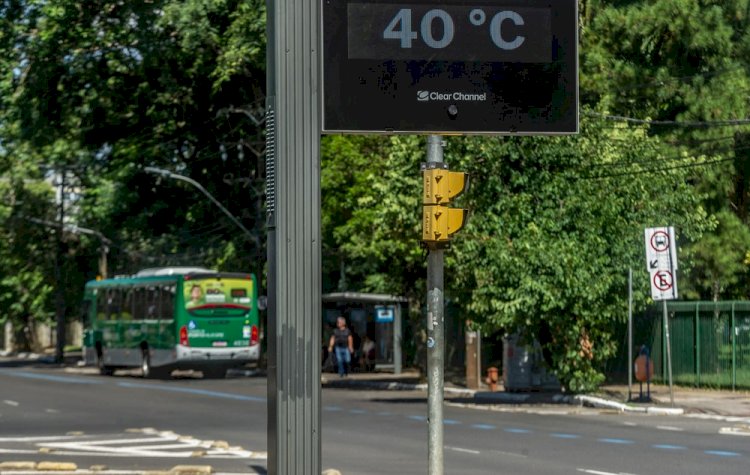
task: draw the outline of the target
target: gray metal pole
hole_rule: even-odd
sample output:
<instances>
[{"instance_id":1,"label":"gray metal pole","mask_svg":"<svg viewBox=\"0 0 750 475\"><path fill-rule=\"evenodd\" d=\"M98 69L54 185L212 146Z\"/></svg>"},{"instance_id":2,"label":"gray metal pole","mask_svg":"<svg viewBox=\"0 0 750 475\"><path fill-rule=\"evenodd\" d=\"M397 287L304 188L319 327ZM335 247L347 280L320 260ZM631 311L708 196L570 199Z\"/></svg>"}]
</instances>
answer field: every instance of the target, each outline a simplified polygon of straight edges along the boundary
<instances>
[{"instance_id":1,"label":"gray metal pole","mask_svg":"<svg viewBox=\"0 0 750 475\"><path fill-rule=\"evenodd\" d=\"M320 209L320 90L319 77L320 13L321 3L307 0L267 0L268 63L266 117L266 200L269 272L268 287L268 473L272 475L321 475L321 356L322 304Z\"/></svg>"},{"instance_id":2,"label":"gray metal pole","mask_svg":"<svg viewBox=\"0 0 750 475\"><path fill-rule=\"evenodd\" d=\"M476 334L477 341L476 346L477 350L476 363L476 368L477 376L476 374L477 385L477 389L481 388L482 381L481 377L482 373L482 367L481 346L482 337L481 330L477 330Z\"/></svg>"},{"instance_id":3,"label":"gray metal pole","mask_svg":"<svg viewBox=\"0 0 750 475\"><path fill-rule=\"evenodd\" d=\"M444 379L444 249L430 249L428 255L427 278L427 360L428 382L428 463L430 475L442 475L444 466L443 443L443 403ZM427 138L427 162L443 162L442 137L430 134Z\"/></svg>"},{"instance_id":4,"label":"gray metal pole","mask_svg":"<svg viewBox=\"0 0 750 475\"><path fill-rule=\"evenodd\" d=\"M67 170L64 166L60 175L59 188L59 195L60 199L57 231L56 236L55 271L56 290L55 294L56 310L56 340L55 363L64 363L65 329L65 295L64 291L62 266L64 265L64 246L63 242L64 236L65 206L65 194Z\"/></svg>"},{"instance_id":5,"label":"gray metal pole","mask_svg":"<svg viewBox=\"0 0 750 475\"><path fill-rule=\"evenodd\" d=\"M154 174L165 176L174 179L186 182L192 185L200 191L207 197L228 217L241 229L250 240L259 245L260 239L252 233L226 208L198 182L186 176L178 174L162 169L154 167L144 167L144 171Z\"/></svg>"},{"instance_id":6,"label":"gray metal pole","mask_svg":"<svg viewBox=\"0 0 750 475\"><path fill-rule=\"evenodd\" d=\"M665 336L667 358L668 376L669 387L670 395L670 403L672 407L674 406L673 385L672 372L671 349L668 320L667 300L663 300L663 320Z\"/></svg>"},{"instance_id":7,"label":"gray metal pole","mask_svg":"<svg viewBox=\"0 0 750 475\"><path fill-rule=\"evenodd\" d=\"M628 369L628 402L632 399L633 354L633 334L632 311L632 268L629 268L628 273L628 363L627 361Z\"/></svg>"},{"instance_id":8,"label":"gray metal pole","mask_svg":"<svg viewBox=\"0 0 750 475\"><path fill-rule=\"evenodd\" d=\"M401 349L402 341L402 303L398 302L395 306L394 330L393 333L393 346L394 344L393 352L394 374L401 374L402 370L402 347Z\"/></svg>"}]
</instances>

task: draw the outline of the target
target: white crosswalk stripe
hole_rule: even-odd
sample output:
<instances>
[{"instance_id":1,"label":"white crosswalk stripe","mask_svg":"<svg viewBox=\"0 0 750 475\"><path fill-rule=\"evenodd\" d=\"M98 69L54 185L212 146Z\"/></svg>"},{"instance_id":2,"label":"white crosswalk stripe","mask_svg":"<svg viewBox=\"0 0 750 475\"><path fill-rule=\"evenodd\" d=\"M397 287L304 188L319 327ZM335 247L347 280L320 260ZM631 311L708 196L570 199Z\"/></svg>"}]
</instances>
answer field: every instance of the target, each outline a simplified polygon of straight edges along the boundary
<instances>
[{"instance_id":1,"label":"white crosswalk stripe","mask_svg":"<svg viewBox=\"0 0 750 475\"><path fill-rule=\"evenodd\" d=\"M225 442L198 439L188 436L183 436L170 431L145 431L144 437L133 437L133 433L98 435L84 435L72 436L68 435L36 437L0 438L0 452L8 454L25 454L43 452L57 455L76 456L138 457L167 458L246 459L255 459L266 460L267 452L246 450L240 447L231 447ZM15 448L19 443L25 446ZM36 448L31 451L29 445Z\"/></svg>"}]
</instances>

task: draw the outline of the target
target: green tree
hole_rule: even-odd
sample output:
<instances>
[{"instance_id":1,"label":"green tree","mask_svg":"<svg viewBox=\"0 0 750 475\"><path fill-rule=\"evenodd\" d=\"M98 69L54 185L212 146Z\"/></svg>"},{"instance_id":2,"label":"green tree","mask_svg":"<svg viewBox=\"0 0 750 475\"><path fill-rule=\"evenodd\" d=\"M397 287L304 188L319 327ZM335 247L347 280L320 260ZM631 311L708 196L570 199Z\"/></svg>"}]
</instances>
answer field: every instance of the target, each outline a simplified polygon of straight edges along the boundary
<instances>
[{"instance_id":1,"label":"green tree","mask_svg":"<svg viewBox=\"0 0 750 475\"><path fill-rule=\"evenodd\" d=\"M728 251L716 244L737 244L735 233L746 234L740 227L749 225L747 209L750 178L750 148L748 144L750 109L750 64L747 60L750 49L750 3L746 0L715 1L709 0L661 0L657 1L586 1L582 37L581 86L582 98L602 115L610 115L651 122L650 133L659 135L676 150L667 167L691 166L684 160L697 155L711 155L715 164L710 167L702 167L692 180L712 221L721 225L701 241L685 247L681 258L692 264L691 255L696 257L694 274L688 269L683 273L685 294L692 298L716 298L719 289L733 289L724 295L750 296L750 288L744 280L745 270L740 254ZM730 218L727 213L734 213L738 219Z\"/></svg>"},{"instance_id":2,"label":"green tree","mask_svg":"<svg viewBox=\"0 0 750 475\"><path fill-rule=\"evenodd\" d=\"M262 226L262 129L265 76L265 3L259 0L122 2L117 0L99 0L85 4L64 0L53 2L8 0L0 3L0 158L4 172L16 163L14 183L26 183L25 187L47 187L46 208L53 211L56 206L45 182L52 170L67 169L76 176L77 211L68 215L75 224L97 230L111 239L110 272L127 273L142 267L179 264L204 265L225 269L259 271L259 256L263 256L262 239L248 240L196 190L143 174L142 166L160 166L197 179L260 237ZM54 243L48 229L19 220L4 222L2 232L14 234L45 232L44 246L35 249L19 247L4 249L10 257L29 264L20 268L11 259L2 264L6 276L14 269L23 269L17 278L49 285ZM100 242L65 231L65 276L70 290L68 314L73 313L84 279L94 277ZM54 307L47 291L39 306L49 315ZM12 217L21 212L19 204L7 211Z\"/></svg>"}]
</instances>

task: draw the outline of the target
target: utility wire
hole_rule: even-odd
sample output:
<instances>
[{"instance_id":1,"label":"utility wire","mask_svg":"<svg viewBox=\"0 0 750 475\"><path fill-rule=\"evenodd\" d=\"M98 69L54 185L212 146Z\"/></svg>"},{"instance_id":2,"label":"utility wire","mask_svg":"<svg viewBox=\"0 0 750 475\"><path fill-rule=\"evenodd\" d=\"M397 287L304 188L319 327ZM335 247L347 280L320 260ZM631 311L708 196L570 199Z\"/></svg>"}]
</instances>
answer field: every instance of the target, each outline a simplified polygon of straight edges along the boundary
<instances>
[{"instance_id":1,"label":"utility wire","mask_svg":"<svg viewBox=\"0 0 750 475\"><path fill-rule=\"evenodd\" d=\"M737 126L750 125L750 118L742 119L719 120L711 121L685 121L663 120L655 120L641 119L624 116L604 114L600 113L586 111L584 115L595 117L610 121L615 121L639 124L684 127L696 127L700 128L724 126Z\"/></svg>"},{"instance_id":2,"label":"utility wire","mask_svg":"<svg viewBox=\"0 0 750 475\"><path fill-rule=\"evenodd\" d=\"M735 158L729 158L716 160L690 164L679 165L668 167L663 167L627 172L616 173L600 175L580 176L572 176L568 178L576 180L593 179L601 179L628 176L632 176L644 174L651 174L666 171L715 165L735 160Z\"/></svg>"},{"instance_id":3,"label":"utility wire","mask_svg":"<svg viewBox=\"0 0 750 475\"><path fill-rule=\"evenodd\" d=\"M691 154L687 154L673 155L674 156L646 159L638 159L625 161L596 163L584 165L576 168L583 170L604 167L612 167L610 168L624 167L637 164L653 164L656 162L663 162L689 160L698 158L695 154ZM750 149L750 145L737 147L728 146L718 147L706 152L706 154L718 154L721 152L731 152Z\"/></svg>"}]
</instances>

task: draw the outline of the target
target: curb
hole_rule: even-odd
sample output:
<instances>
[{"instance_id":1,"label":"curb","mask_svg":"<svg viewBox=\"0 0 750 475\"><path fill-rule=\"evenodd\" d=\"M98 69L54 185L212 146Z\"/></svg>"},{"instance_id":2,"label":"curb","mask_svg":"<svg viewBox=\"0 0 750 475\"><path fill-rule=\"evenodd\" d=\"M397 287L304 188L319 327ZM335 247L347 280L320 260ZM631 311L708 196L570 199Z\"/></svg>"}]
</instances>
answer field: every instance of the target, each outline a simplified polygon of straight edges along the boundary
<instances>
[{"instance_id":1,"label":"curb","mask_svg":"<svg viewBox=\"0 0 750 475\"><path fill-rule=\"evenodd\" d=\"M648 407L634 407L623 403L612 401L598 397L578 395L573 398L574 400L579 401L583 405L590 407L613 409L623 412L636 413L644 413L656 415L683 415L686 411L682 408L667 408L650 406Z\"/></svg>"},{"instance_id":2,"label":"curb","mask_svg":"<svg viewBox=\"0 0 750 475\"><path fill-rule=\"evenodd\" d=\"M413 383L389 382L367 381L359 381L343 379L328 379L324 377L321 380L321 386L332 388L360 388L377 390L420 391L426 391L429 386L424 383L415 384ZM457 396L472 397L476 394L476 390L460 388L444 387L444 393L449 393Z\"/></svg>"},{"instance_id":3,"label":"curb","mask_svg":"<svg viewBox=\"0 0 750 475\"><path fill-rule=\"evenodd\" d=\"M685 414L685 410L681 408L653 407L636 407L623 403L593 396L581 395L570 396L562 394L551 395L551 403L565 404L613 410L625 413L636 413L656 415L668 415L672 416ZM492 393L482 392L475 390L459 388L446 387L443 392L460 397L473 397L477 402L488 403L494 401L513 404L528 403L533 403L531 394L521 394L498 392ZM361 381L349 380L338 380L322 378L321 383L325 387L339 388L353 387L378 390L418 390L423 391L427 390L427 384L418 384L394 382Z\"/></svg>"}]
</instances>

